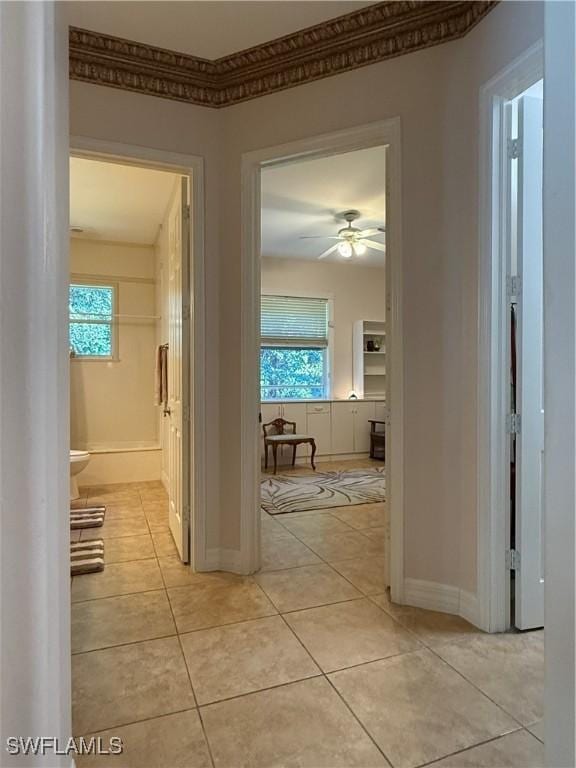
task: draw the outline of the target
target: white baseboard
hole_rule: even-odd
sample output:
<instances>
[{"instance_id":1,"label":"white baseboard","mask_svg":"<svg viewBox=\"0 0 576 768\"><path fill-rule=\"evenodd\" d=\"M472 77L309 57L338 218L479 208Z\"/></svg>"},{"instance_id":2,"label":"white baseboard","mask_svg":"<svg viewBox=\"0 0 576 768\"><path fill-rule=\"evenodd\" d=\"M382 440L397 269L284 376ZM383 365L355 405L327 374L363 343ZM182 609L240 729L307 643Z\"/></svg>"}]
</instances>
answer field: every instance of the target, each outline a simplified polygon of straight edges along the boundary
<instances>
[{"instance_id":1,"label":"white baseboard","mask_svg":"<svg viewBox=\"0 0 576 768\"><path fill-rule=\"evenodd\" d=\"M482 626L480 611L480 603L477 594L464 590L460 590L460 606L459 615L466 620L475 626L484 629Z\"/></svg>"},{"instance_id":2,"label":"white baseboard","mask_svg":"<svg viewBox=\"0 0 576 768\"><path fill-rule=\"evenodd\" d=\"M479 611L479 602L476 594L458 588L453 586L424 580L405 578L404 583L404 600L405 604L421 608L460 616L475 626L480 626Z\"/></svg>"}]
</instances>

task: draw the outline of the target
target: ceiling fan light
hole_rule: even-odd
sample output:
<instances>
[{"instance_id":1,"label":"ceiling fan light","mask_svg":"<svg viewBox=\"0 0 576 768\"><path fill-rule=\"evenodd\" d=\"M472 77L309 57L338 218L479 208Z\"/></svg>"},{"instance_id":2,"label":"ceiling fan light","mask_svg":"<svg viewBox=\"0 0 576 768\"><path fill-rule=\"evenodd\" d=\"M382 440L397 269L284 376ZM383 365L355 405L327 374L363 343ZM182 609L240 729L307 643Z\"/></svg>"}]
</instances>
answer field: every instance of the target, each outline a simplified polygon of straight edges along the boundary
<instances>
[{"instance_id":1,"label":"ceiling fan light","mask_svg":"<svg viewBox=\"0 0 576 768\"><path fill-rule=\"evenodd\" d=\"M353 248L350 242L346 241L342 241L338 246L338 251L341 256L345 258L351 258L353 254Z\"/></svg>"},{"instance_id":2,"label":"ceiling fan light","mask_svg":"<svg viewBox=\"0 0 576 768\"><path fill-rule=\"evenodd\" d=\"M367 248L365 244L362 242L358 242L354 244L354 250L357 256L363 256L366 252Z\"/></svg>"}]
</instances>

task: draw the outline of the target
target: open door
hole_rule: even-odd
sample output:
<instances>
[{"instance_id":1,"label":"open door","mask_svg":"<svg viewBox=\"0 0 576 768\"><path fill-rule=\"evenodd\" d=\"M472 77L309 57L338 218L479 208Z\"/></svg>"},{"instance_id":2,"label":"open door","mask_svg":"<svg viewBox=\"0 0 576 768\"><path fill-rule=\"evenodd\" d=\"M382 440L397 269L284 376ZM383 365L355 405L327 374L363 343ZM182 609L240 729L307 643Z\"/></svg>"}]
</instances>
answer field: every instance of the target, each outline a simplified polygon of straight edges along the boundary
<instances>
[{"instance_id":1,"label":"open door","mask_svg":"<svg viewBox=\"0 0 576 768\"><path fill-rule=\"evenodd\" d=\"M169 309L168 330L169 343L168 358L168 407L165 415L169 419L168 438L168 470L169 526L182 562L188 562L190 550L190 484L189 449L190 441L189 372L190 350L190 296L189 283L190 211L188 181L187 177L182 177L175 192L168 219L169 260L168 265L168 305Z\"/></svg>"},{"instance_id":2,"label":"open door","mask_svg":"<svg viewBox=\"0 0 576 768\"><path fill-rule=\"evenodd\" d=\"M513 157L517 160L516 179L516 268L517 272L516 307L516 349L515 490L514 548L515 552L515 625L519 630L544 626L543 466L544 436L543 387L543 252L542 229L543 102L541 97L525 95L519 98L517 106L517 139L513 146Z\"/></svg>"}]
</instances>

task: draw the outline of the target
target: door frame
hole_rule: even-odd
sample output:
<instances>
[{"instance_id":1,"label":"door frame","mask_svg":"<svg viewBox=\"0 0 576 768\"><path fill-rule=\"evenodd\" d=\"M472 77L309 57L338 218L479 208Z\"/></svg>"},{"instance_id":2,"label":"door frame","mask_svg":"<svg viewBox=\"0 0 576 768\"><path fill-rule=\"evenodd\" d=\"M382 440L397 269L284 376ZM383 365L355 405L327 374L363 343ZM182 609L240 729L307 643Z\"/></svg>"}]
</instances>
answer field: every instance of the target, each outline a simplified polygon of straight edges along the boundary
<instances>
[{"instance_id":1,"label":"door frame","mask_svg":"<svg viewBox=\"0 0 576 768\"><path fill-rule=\"evenodd\" d=\"M478 329L478 376L477 445L478 459L477 494L478 523L477 566L478 590L478 626L488 632L502 632L510 626L510 594L504 550L509 546L510 501L509 473L507 469L506 426L508 399L508 299L507 295L505 246L507 233L501 205L507 184L506 159L502 151L503 143L502 107L505 102L516 97L544 76L543 44L540 40L480 89L480 138L479 171L480 191L478 281L479 324Z\"/></svg>"},{"instance_id":2,"label":"door frame","mask_svg":"<svg viewBox=\"0 0 576 768\"><path fill-rule=\"evenodd\" d=\"M89 158L166 171L189 177L189 187L192 203L190 214L189 272L190 278L190 363L191 367L190 388L187 397L191 415L190 440L187 449L188 476L192 486L188 494L190 502L189 529L190 543L190 567L197 571L208 570L210 566L207 555L206 538L206 434L205 403L206 391L205 370L206 343L205 302L205 249L204 245L205 209L204 159L200 156L183 154L79 136L70 136L70 156Z\"/></svg>"},{"instance_id":3,"label":"door frame","mask_svg":"<svg viewBox=\"0 0 576 768\"><path fill-rule=\"evenodd\" d=\"M387 382L387 430L389 435L387 493L391 527L389 567L389 579L393 600L401 604L404 599L404 377L402 311L401 132L400 117L353 127L243 154L241 170L241 393L241 541L240 566L243 573L251 573L260 568L260 465L258 416L260 405L259 376L260 296L261 169L306 159L319 158L382 145L387 147L385 174L387 208L386 213L387 243L385 306L387 327L387 348L390 352L389 375Z\"/></svg>"}]
</instances>

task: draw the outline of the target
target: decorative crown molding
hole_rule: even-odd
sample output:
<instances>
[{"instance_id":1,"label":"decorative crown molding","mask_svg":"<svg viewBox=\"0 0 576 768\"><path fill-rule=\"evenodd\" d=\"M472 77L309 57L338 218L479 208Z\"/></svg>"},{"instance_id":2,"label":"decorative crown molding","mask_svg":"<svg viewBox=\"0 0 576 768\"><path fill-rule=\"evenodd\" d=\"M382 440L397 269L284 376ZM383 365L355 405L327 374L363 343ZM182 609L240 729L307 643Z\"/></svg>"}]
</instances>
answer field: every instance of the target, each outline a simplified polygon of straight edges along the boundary
<instances>
[{"instance_id":1,"label":"decorative crown molding","mask_svg":"<svg viewBox=\"0 0 576 768\"><path fill-rule=\"evenodd\" d=\"M454 1L402 0L387 0L277 39L212 61L205 59L87 30L71 27L69 33L70 78L77 80L214 108L220 108L368 65L463 37L496 5L497 0Z\"/></svg>"}]
</instances>

